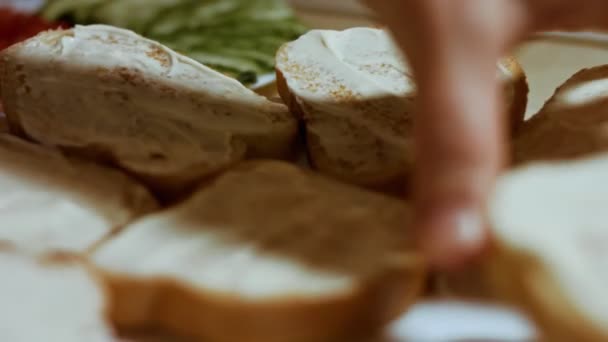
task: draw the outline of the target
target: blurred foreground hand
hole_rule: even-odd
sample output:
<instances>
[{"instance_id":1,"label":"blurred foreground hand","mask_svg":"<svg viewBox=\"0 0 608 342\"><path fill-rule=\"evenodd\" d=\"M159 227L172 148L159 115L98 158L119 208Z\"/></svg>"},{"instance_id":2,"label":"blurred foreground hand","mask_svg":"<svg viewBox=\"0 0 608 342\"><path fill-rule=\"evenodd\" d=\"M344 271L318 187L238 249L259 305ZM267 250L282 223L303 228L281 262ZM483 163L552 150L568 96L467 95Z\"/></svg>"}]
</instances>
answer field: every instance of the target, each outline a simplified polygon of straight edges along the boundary
<instances>
[{"instance_id":1,"label":"blurred foreground hand","mask_svg":"<svg viewBox=\"0 0 608 342\"><path fill-rule=\"evenodd\" d=\"M496 61L530 33L543 30L568 30L608 28L608 0L460 0L366 0L367 4L393 32L413 68L419 88L419 113L416 123L417 163L415 177L416 228L419 233L421 246L437 268L451 268L460 266L480 254L489 239L484 225L484 215L486 199L501 168L505 164L507 127L502 117L504 112L501 89L496 76Z\"/></svg>"}]
</instances>

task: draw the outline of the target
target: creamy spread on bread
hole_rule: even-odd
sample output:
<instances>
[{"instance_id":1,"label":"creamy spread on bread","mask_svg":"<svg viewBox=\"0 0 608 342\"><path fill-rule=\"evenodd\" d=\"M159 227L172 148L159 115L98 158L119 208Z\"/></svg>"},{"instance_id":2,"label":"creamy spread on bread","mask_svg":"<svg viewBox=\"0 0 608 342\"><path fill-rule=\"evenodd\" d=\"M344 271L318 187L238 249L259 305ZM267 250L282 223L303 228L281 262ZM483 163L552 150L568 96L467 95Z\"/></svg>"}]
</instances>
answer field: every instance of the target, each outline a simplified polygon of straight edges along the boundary
<instances>
[{"instance_id":1,"label":"creamy spread on bread","mask_svg":"<svg viewBox=\"0 0 608 342\"><path fill-rule=\"evenodd\" d=\"M98 152L137 174L153 175L172 177L176 174L190 178L195 178L239 160L246 154L258 154L262 156L274 156L279 149L286 149L296 130L296 123L284 105L272 102L248 89L238 82L170 49L127 30L102 25L78 26L70 30L47 32L8 51L7 55L16 65L16 76L19 81L16 102L17 120L26 134L47 144ZM266 143L274 137L281 143ZM187 175L196 169L199 175Z\"/></svg>"},{"instance_id":2,"label":"creamy spread on bread","mask_svg":"<svg viewBox=\"0 0 608 342\"><path fill-rule=\"evenodd\" d=\"M383 168L382 174L399 173L412 163L410 134L412 128L411 115L416 88L412 79L408 74L408 67L390 36L383 30L367 28L355 28L343 31L313 30L293 42L286 45L278 52L277 67L305 115L309 141L318 140L319 149L323 152L311 153L313 163L318 165L320 156L326 156L335 168L344 169L343 175L350 174L369 179L378 177L378 168ZM373 146L373 151L369 151L369 146Z\"/></svg>"},{"instance_id":3,"label":"creamy spread on bread","mask_svg":"<svg viewBox=\"0 0 608 342\"><path fill-rule=\"evenodd\" d=\"M413 145L413 121L417 88L410 66L392 36L386 30L373 28L353 28L342 31L313 30L281 48L277 57L277 68L282 84L288 89L282 91L282 95L292 97L287 99L293 110L302 114L306 124L309 141L318 146L309 149L314 164L323 172L364 185L385 184L404 177L412 168L414 160ZM498 62L497 79L507 82L513 78L511 68L516 69L514 59ZM524 94L509 87L505 96L509 103L516 102L515 98ZM518 106L514 111L524 110Z\"/></svg>"},{"instance_id":4,"label":"creamy spread on bread","mask_svg":"<svg viewBox=\"0 0 608 342\"><path fill-rule=\"evenodd\" d=\"M202 82L207 87L206 97L225 96L227 92L242 95L248 95L241 100L247 103L258 103L267 104L265 99L247 88L242 86L239 82L174 51L159 43L142 37L131 31L107 25L98 25L82 26L78 25L72 31L62 35L52 46L59 51L59 58L67 62L71 60L76 61L80 64L109 68L128 68L159 77L165 77L184 86L190 85L195 89L200 89Z\"/></svg>"},{"instance_id":5,"label":"creamy spread on bread","mask_svg":"<svg viewBox=\"0 0 608 342\"><path fill-rule=\"evenodd\" d=\"M376 135L388 140L392 143L405 146L403 135L404 131L409 129L409 122L403 118L409 108L409 98L413 97L416 89L408 67L398 49L389 35L384 30L367 28L356 28L343 31L313 30L296 41L285 46L279 53L277 60L277 67L283 74L295 96L305 102L308 110L324 115L332 115L367 127ZM378 120L367 114L372 110L384 111L391 120ZM370 108L374 100L381 100L376 102L381 108ZM324 134L322 139L330 139Z\"/></svg>"}]
</instances>

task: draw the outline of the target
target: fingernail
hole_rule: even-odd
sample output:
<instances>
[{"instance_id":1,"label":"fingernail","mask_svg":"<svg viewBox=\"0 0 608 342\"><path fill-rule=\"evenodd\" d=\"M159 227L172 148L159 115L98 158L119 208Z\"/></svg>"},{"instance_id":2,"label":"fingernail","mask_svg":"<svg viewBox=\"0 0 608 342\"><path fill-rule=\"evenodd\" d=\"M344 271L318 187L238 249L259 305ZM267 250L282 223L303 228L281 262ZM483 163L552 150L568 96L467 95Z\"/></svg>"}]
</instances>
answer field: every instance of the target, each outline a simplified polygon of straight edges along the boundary
<instances>
[{"instance_id":1,"label":"fingernail","mask_svg":"<svg viewBox=\"0 0 608 342\"><path fill-rule=\"evenodd\" d=\"M426 218L422 218L419 228L422 233L422 247L433 265L439 268L452 268L461 266L472 257L481 251L486 238L486 234L482 217L477 210L466 208L457 209L439 210L430 213Z\"/></svg>"}]
</instances>

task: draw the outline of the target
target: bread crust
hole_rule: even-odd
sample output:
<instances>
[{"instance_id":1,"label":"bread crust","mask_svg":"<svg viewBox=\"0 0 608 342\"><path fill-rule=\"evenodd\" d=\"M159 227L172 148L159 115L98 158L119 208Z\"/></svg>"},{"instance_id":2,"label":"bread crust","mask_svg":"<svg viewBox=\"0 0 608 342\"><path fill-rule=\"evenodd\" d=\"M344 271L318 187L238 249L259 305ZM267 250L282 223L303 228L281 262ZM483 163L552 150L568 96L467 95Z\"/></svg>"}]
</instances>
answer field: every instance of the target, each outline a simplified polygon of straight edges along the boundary
<instances>
[{"instance_id":1,"label":"bread crust","mask_svg":"<svg viewBox=\"0 0 608 342\"><path fill-rule=\"evenodd\" d=\"M220 342L304 342L315 341L324 342L345 341L377 334L384 325L395 318L416 301L423 288L425 276L424 268L420 266L407 270L401 270L371 281L367 285L355 292L329 298L287 298L275 301L247 302L226 294L204 292L168 279L137 280L127 276L105 275L113 297L109 314L120 329L130 330L160 326L181 336Z\"/></svg>"},{"instance_id":2,"label":"bread crust","mask_svg":"<svg viewBox=\"0 0 608 342\"><path fill-rule=\"evenodd\" d=\"M506 115L510 123L511 135L516 134L524 122L528 103L529 86L525 72L520 64L514 56L508 56L501 59L499 63L507 68L511 76L510 81L506 83L505 88L513 87L513 97L510 102Z\"/></svg>"},{"instance_id":3,"label":"bread crust","mask_svg":"<svg viewBox=\"0 0 608 342\"><path fill-rule=\"evenodd\" d=\"M324 150L323 146L318 141L318 137L306 130L306 135L308 158L312 167L335 178L348 182L364 186L371 189L402 196L409 194L410 185L408 181L412 173L413 163L397 164L392 167L388 166L382 169L381 173L364 175L345 174L337 169L335 163ZM528 101L529 86L524 70L515 58L510 56L501 59L500 65L509 71L509 81L505 83L506 94L512 94L506 116L511 137L519 130L524 120ZM276 67L277 89L279 94L292 113L301 120L306 122L306 112L301 102L290 89L284 74L280 69ZM282 50L287 48L286 44L279 50L278 55L282 55Z\"/></svg>"}]
</instances>

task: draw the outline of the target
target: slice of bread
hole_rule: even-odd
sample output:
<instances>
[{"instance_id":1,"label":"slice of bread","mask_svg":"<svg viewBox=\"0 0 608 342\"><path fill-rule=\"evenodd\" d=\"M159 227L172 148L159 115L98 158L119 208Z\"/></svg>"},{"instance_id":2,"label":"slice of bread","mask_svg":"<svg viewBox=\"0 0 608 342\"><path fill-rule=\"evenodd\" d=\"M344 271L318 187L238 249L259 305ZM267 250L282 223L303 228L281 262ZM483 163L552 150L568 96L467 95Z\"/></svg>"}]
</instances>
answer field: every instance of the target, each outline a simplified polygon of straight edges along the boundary
<instances>
[{"instance_id":1,"label":"slice of bread","mask_svg":"<svg viewBox=\"0 0 608 342\"><path fill-rule=\"evenodd\" d=\"M34 140L111 162L138 176L162 192L178 192L207 176L227 167L246 157L274 158L287 156L297 132L297 122L283 104L274 103L248 89L238 82L152 41L146 39L130 31L102 25L91 25L65 30L45 32L0 53L0 92L12 130Z\"/></svg>"},{"instance_id":2,"label":"slice of bread","mask_svg":"<svg viewBox=\"0 0 608 342\"><path fill-rule=\"evenodd\" d=\"M0 241L34 253L45 253L52 251L84 252L100 240L119 229L137 217L157 208L156 201L145 188L121 173L91 163L65 157L57 150L36 145L12 136L0 134L0 227Z\"/></svg>"},{"instance_id":3,"label":"slice of bread","mask_svg":"<svg viewBox=\"0 0 608 342\"><path fill-rule=\"evenodd\" d=\"M496 242L496 247L491 258L487 258L486 270L495 292L501 297L528 310L543 330L546 340L551 342L568 341L595 342L608 340L608 272L608 213L606 206L608 195L608 155L572 162L548 163L534 163L505 175L499 182L489 206L489 216Z\"/></svg>"},{"instance_id":4,"label":"slice of bread","mask_svg":"<svg viewBox=\"0 0 608 342\"><path fill-rule=\"evenodd\" d=\"M608 64L579 71L556 90L555 94L549 99L540 112L527 121L522 127L515 142L514 151L515 162L521 164L527 162L574 159L590 156L597 153L608 152Z\"/></svg>"},{"instance_id":5,"label":"slice of bread","mask_svg":"<svg viewBox=\"0 0 608 342\"><path fill-rule=\"evenodd\" d=\"M105 288L84 266L77 261L64 257L53 257L41 261L28 256L2 250L0 254L0 272L3 276L0 284L0 341L13 342L117 342L107 321Z\"/></svg>"},{"instance_id":6,"label":"slice of bread","mask_svg":"<svg viewBox=\"0 0 608 342\"><path fill-rule=\"evenodd\" d=\"M321 172L346 181L373 187L385 187L402 180L409 174L414 162L412 147L412 125L416 88L410 69L388 33L382 29L364 28L354 28L342 31L313 30L294 41L283 46L277 54L277 76L279 92L292 111L306 122L308 150L311 162ZM505 82L506 96L509 107L509 115L514 130L523 120L527 102L528 87L523 71L514 58L506 58L498 63L497 76Z\"/></svg>"},{"instance_id":7,"label":"slice of bread","mask_svg":"<svg viewBox=\"0 0 608 342\"><path fill-rule=\"evenodd\" d=\"M142 219L102 245L93 253L92 260L106 274L114 295L112 317L121 328L135 328L157 323L172 332L209 341L232 342L297 342L350 341L350 337L374 333L406 309L422 290L426 274L424 262L413 249L413 238L408 228L410 213L406 202L339 183L282 162L260 161L245 163L227 172L178 207Z\"/></svg>"}]
</instances>

